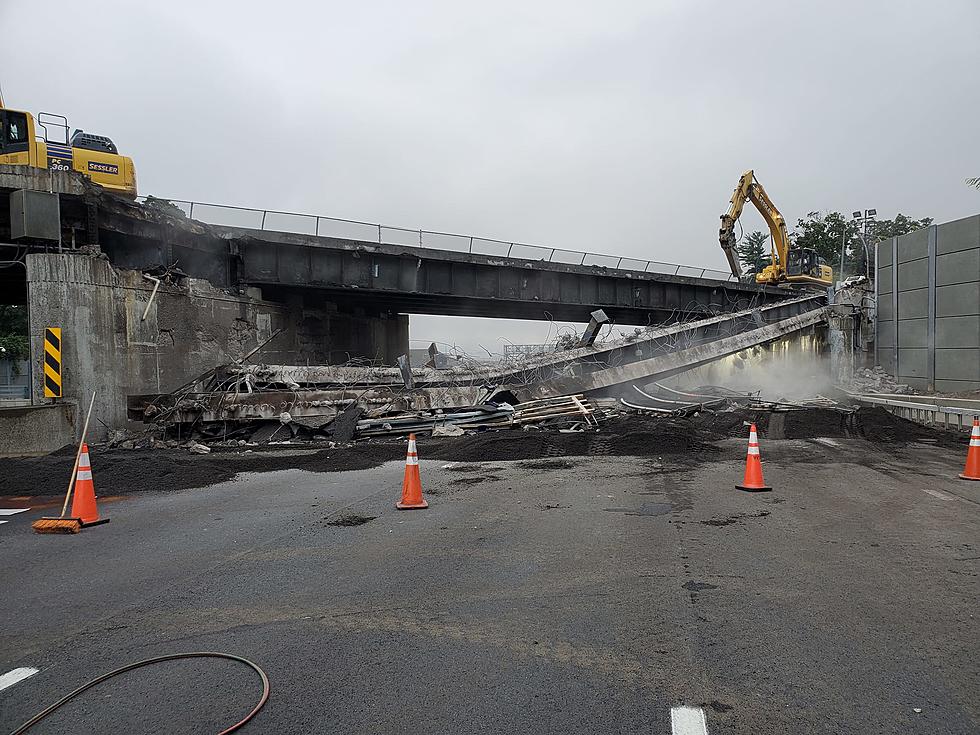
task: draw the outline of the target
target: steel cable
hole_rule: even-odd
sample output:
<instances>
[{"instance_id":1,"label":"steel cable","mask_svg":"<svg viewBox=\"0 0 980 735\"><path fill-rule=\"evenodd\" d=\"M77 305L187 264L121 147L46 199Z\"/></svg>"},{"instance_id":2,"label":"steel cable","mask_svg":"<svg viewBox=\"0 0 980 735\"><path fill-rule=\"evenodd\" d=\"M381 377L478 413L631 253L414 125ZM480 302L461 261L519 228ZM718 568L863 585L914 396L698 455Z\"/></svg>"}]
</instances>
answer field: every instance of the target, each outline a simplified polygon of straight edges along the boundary
<instances>
[{"instance_id":1,"label":"steel cable","mask_svg":"<svg viewBox=\"0 0 980 735\"><path fill-rule=\"evenodd\" d=\"M270 683L267 675L257 664L245 658L223 652L201 651L163 655L129 664L109 672L89 681L40 712L11 733L11 735L21 735L65 704L87 690L115 676L142 667L166 661L193 658L220 658L239 662L253 669L261 678L263 689L260 699L247 715L232 726L221 731L218 735L226 735L240 729L258 713L266 703L270 694Z\"/></svg>"}]
</instances>

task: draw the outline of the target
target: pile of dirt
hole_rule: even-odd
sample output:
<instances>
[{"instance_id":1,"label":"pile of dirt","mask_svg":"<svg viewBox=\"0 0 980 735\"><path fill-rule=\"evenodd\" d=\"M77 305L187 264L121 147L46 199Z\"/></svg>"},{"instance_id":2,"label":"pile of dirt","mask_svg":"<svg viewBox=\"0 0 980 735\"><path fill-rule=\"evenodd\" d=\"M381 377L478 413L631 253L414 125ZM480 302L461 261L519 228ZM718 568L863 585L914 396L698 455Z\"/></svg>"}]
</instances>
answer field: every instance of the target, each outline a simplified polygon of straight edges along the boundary
<instances>
[{"instance_id":1,"label":"pile of dirt","mask_svg":"<svg viewBox=\"0 0 980 735\"><path fill-rule=\"evenodd\" d=\"M697 420L712 422L709 429L711 437L715 440L726 438L745 438L749 434L745 423L755 423L760 435L767 438L790 439L807 439L817 437L843 437L851 435L851 413L827 408L810 408L799 410L788 410L775 413L766 410L742 409L712 415L703 413Z\"/></svg>"},{"instance_id":2,"label":"pile of dirt","mask_svg":"<svg viewBox=\"0 0 980 735\"><path fill-rule=\"evenodd\" d=\"M723 438L744 437L748 434L743 422L754 422L764 438L807 439L822 437L862 437L875 443L903 444L917 442L926 442L948 447L960 447L962 438L953 433L931 428L896 416L880 407L862 407L853 411L845 411L829 408L811 408L774 413L750 409L744 409L712 415L703 414L694 421L711 421L707 436L717 440ZM783 423L777 432L777 422Z\"/></svg>"},{"instance_id":3,"label":"pile of dirt","mask_svg":"<svg viewBox=\"0 0 980 735\"><path fill-rule=\"evenodd\" d=\"M207 455L193 455L180 450L101 450L94 446L90 452L96 491L106 495L124 494L143 491L172 491L204 487L231 480L240 472L265 472L289 469L299 469L315 472L331 472L368 469L405 456L405 447L401 444L367 444L306 453L278 451L268 452L213 452ZM27 496L56 495L65 492L74 459L73 455L59 453L42 457L4 460L4 470L0 486L0 496Z\"/></svg>"},{"instance_id":4,"label":"pile of dirt","mask_svg":"<svg viewBox=\"0 0 980 735\"><path fill-rule=\"evenodd\" d=\"M706 412L691 418L668 418L638 415L621 415L604 422L598 432L563 433L545 430L506 430L455 437L422 437L420 441L420 458L468 463L524 460L524 469L557 469L572 465L566 458L596 456L673 456L688 464L705 461L722 450L714 443L724 439L748 437L745 422L754 422L764 437L781 422L778 434L787 439L809 439L819 437L862 437L872 442L897 445L923 441L943 447L962 447L962 437L904 420L880 408L862 408L852 413L820 408L774 414L749 408L717 414ZM129 450L94 447L91 455L97 491L107 496L144 491L171 491L204 487L231 480L239 473L300 469L312 472L332 472L370 469L390 461L403 461L407 452L405 439L390 438L316 451L288 448L257 451L219 450L199 456L179 450ZM60 452L44 457L5 460L0 486L0 496L55 496L64 492L74 457L72 452Z\"/></svg>"},{"instance_id":5,"label":"pile of dirt","mask_svg":"<svg viewBox=\"0 0 980 735\"><path fill-rule=\"evenodd\" d=\"M484 462L518 460L542 460L581 456L656 456L694 452L708 453L719 451L709 443L717 438L707 421L678 418L666 419L632 415L613 418L602 424L599 432L561 433L541 430L488 432L452 439L426 439L420 450L420 457L465 462Z\"/></svg>"},{"instance_id":6,"label":"pile of dirt","mask_svg":"<svg viewBox=\"0 0 980 735\"><path fill-rule=\"evenodd\" d=\"M962 436L916 423L897 416L880 407L861 407L856 414L856 426L860 435L871 442L891 444L927 443L950 448L964 447L965 440Z\"/></svg>"}]
</instances>

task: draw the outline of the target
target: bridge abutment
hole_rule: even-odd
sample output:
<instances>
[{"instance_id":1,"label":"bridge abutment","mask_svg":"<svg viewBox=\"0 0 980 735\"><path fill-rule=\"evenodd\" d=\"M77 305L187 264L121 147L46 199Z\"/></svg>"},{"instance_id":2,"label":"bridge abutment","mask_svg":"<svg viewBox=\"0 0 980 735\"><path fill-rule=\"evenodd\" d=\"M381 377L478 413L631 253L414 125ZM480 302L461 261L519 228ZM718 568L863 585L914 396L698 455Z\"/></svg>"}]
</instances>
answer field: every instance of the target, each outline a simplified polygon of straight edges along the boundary
<instances>
[{"instance_id":1,"label":"bridge abutment","mask_svg":"<svg viewBox=\"0 0 980 735\"><path fill-rule=\"evenodd\" d=\"M265 342L252 361L286 364L338 364L356 356L378 363L392 365L408 348L408 316L342 312L330 303L295 297L280 301L265 297L260 289L250 287L242 293L217 288L205 280L172 275L163 277L158 285L142 271L116 268L105 257L66 253L33 253L26 256L26 283L31 335L32 393L36 406L57 401L85 405L94 390L97 396L91 433L97 437L105 433L104 427L125 427L127 396L172 391L220 364L237 361ZM43 336L45 327L59 327L62 331L63 396L59 399L44 398ZM73 441L79 421L57 423L59 445ZM4 446L4 453L17 454L16 448Z\"/></svg>"}]
</instances>

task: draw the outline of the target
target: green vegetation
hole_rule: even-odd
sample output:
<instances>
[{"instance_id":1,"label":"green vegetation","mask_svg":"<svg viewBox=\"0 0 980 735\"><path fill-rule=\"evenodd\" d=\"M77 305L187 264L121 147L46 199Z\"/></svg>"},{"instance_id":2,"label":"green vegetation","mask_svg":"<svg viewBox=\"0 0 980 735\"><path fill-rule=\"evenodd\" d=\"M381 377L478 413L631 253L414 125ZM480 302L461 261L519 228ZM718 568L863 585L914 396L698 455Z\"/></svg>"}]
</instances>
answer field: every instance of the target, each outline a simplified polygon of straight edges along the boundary
<instances>
[{"instance_id":1,"label":"green vegetation","mask_svg":"<svg viewBox=\"0 0 980 735\"><path fill-rule=\"evenodd\" d=\"M0 359L25 360L29 359L28 325L27 310L25 306L17 305L0 305Z\"/></svg>"},{"instance_id":2,"label":"green vegetation","mask_svg":"<svg viewBox=\"0 0 980 735\"><path fill-rule=\"evenodd\" d=\"M863 224L839 212L822 213L814 211L799 219L791 236L795 246L814 249L818 255L834 268L835 274L840 272L840 256L842 244L846 246L845 265L846 274L865 273L865 250L860 237L863 231ZM867 236L867 248L873 259L873 246L878 241L906 234L932 225L932 218L915 219L898 212L893 219L875 220L868 223ZM747 268L761 269L768 261L770 248L768 234L756 231L747 235L737 248L740 259Z\"/></svg>"},{"instance_id":3,"label":"green vegetation","mask_svg":"<svg viewBox=\"0 0 980 735\"><path fill-rule=\"evenodd\" d=\"M770 236L767 232L759 231L754 231L745 235L744 240L736 246L736 251L741 261L748 271L757 273L771 262Z\"/></svg>"}]
</instances>

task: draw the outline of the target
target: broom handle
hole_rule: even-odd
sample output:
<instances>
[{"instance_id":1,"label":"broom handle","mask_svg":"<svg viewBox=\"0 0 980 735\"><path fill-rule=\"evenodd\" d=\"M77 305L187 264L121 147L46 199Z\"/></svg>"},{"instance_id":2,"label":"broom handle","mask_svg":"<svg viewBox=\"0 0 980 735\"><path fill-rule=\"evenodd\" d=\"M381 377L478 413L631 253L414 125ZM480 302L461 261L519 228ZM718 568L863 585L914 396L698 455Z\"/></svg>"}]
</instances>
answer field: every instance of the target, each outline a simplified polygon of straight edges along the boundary
<instances>
[{"instance_id":1,"label":"broom handle","mask_svg":"<svg viewBox=\"0 0 980 735\"><path fill-rule=\"evenodd\" d=\"M82 448L84 444L96 394L96 392L93 392L81 435L74 462L73 468L69 482L65 500L61 514L62 519L65 516L79 465Z\"/></svg>"}]
</instances>

